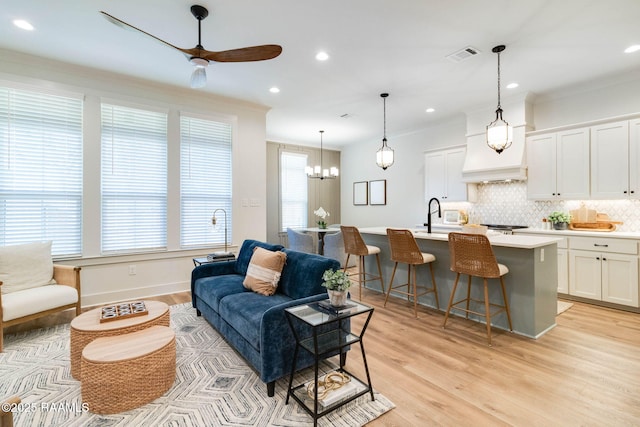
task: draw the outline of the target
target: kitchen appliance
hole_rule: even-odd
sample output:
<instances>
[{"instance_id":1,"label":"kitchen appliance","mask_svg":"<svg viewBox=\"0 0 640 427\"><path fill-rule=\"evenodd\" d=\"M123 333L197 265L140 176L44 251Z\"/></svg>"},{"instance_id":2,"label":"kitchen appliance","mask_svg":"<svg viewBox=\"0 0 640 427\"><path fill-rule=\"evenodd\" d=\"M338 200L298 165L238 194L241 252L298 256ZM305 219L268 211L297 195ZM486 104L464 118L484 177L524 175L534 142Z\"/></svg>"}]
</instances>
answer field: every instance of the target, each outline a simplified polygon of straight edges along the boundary
<instances>
[{"instance_id":1,"label":"kitchen appliance","mask_svg":"<svg viewBox=\"0 0 640 427\"><path fill-rule=\"evenodd\" d=\"M491 224L482 224L480 225L486 226L489 230L501 233L502 234L508 235L512 235L513 234L513 230L520 229L528 228L528 226L520 225L513 225Z\"/></svg>"},{"instance_id":2,"label":"kitchen appliance","mask_svg":"<svg viewBox=\"0 0 640 427\"><path fill-rule=\"evenodd\" d=\"M443 224L454 225L458 225L466 223L467 218L465 213L463 211L455 210L443 210Z\"/></svg>"}]
</instances>

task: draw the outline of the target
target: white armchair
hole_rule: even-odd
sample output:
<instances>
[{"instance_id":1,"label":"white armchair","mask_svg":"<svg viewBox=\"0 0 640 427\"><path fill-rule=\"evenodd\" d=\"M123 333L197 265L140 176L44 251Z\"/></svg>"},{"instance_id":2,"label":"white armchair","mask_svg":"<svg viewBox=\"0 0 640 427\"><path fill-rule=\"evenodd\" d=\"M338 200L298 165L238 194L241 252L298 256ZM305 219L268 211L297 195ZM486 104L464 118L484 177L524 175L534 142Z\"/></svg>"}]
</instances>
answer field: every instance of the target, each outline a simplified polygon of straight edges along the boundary
<instances>
[{"instance_id":1,"label":"white armchair","mask_svg":"<svg viewBox=\"0 0 640 427\"><path fill-rule=\"evenodd\" d=\"M61 311L74 308L78 316L81 312L80 267L53 264L51 256L51 242L44 242L0 247L0 351L3 351L3 344L4 328L52 314Z\"/></svg>"}]
</instances>

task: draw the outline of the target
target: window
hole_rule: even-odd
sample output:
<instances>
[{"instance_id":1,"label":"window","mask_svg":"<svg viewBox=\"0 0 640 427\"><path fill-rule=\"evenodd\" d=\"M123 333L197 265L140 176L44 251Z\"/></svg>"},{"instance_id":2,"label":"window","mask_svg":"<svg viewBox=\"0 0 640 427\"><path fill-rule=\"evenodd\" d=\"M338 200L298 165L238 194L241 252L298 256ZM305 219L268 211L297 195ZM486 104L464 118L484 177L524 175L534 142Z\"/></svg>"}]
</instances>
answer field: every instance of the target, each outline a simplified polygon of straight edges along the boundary
<instances>
[{"instance_id":1,"label":"window","mask_svg":"<svg viewBox=\"0 0 640 427\"><path fill-rule=\"evenodd\" d=\"M4 88L0 88L0 245L6 245L51 240L53 256L74 256L82 253L82 111L83 103L81 99Z\"/></svg>"},{"instance_id":2,"label":"window","mask_svg":"<svg viewBox=\"0 0 640 427\"><path fill-rule=\"evenodd\" d=\"M181 134L181 167L181 247L211 246L213 244L224 244L225 240L232 241L232 128L229 124L182 115L180 120ZM226 213L227 224L225 224L225 214L220 211L216 213L217 225L213 226L211 222L213 212L217 209L223 209ZM225 237L225 227L228 233Z\"/></svg>"},{"instance_id":3,"label":"window","mask_svg":"<svg viewBox=\"0 0 640 427\"><path fill-rule=\"evenodd\" d=\"M102 198L102 253L117 252L130 253L166 249L167 212L167 114L112 105L102 104L101 184Z\"/></svg>"},{"instance_id":4,"label":"window","mask_svg":"<svg viewBox=\"0 0 640 427\"><path fill-rule=\"evenodd\" d=\"M307 155L298 153L286 152L282 151L280 157L281 183L281 231L286 231L287 228L306 227L308 214L307 209L308 190L307 189L307 176L304 169L307 165Z\"/></svg>"}]
</instances>

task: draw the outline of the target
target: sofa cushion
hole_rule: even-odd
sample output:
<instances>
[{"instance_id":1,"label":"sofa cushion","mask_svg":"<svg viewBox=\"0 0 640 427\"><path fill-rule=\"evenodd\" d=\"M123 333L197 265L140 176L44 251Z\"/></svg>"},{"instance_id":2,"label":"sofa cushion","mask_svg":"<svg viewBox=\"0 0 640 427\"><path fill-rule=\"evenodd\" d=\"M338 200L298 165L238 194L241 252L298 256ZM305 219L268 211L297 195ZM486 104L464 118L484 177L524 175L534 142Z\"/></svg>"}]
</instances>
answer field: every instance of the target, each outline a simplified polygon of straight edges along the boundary
<instances>
[{"instance_id":1,"label":"sofa cushion","mask_svg":"<svg viewBox=\"0 0 640 427\"><path fill-rule=\"evenodd\" d=\"M274 294L277 288L281 275L282 270L286 260L286 254L280 251L270 251L260 247L255 247L254 252L247 270L247 274L244 280L243 285L247 288L262 295L269 296Z\"/></svg>"},{"instance_id":2,"label":"sofa cushion","mask_svg":"<svg viewBox=\"0 0 640 427\"><path fill-rule=\"evenodd\" d=\"M264 313L269 309L292 299L285 295L278 293L268 297L263 295L251 292L247 292L242 294L237 294L225 296L220 302L218 312L223 319L249 342L249 344L257 350L260 350L260 344L261 324ZM289 328L288 324L284 323L279 326L285 328Z\"/></svg>"},{"instance_id":3,"label":"sofa cushion","mask_svg":"<svg viewBox=\"0 0 640 427\"><path fill-rule=\"evenodd\" d=\"M3 283L0 289L3 295L18 291L42 286L54 283L53 276L53 264L51 254L51 249L52 241L25 244L0 247L0 279Z\"/></svg>"},{"instance_id":4,"label":"sofa cushion","mask_svg":"<svg viewBox=\"0 0 640 427\"><path fill-rule=\"evenodd\" d=\"M284 248L282 245L272 244L255 240L247 239L243 243L235 263L235 272L240 275L245 276L255 247L261 247L268 250L273 251L279 251Z\"/></svg>"},{"instance_id":5,"label":"sofa cushion","mask_svg":"<svg viewBox=\"0 0 640 427\"><path fill-rule=\"evenodd\" d=\"M287 256L287 261L284 267L278 291L283 293L293 299L298 299L327 292L326 288L322 287L322 276L325 270L329 269L340 270L340 264L337 260L314 254L310 254L286 249L282 250Z\"/></svg>"},{"instance_id":6,"label":"sofa cushion","mask_svg":"<svg viewBox=\"0 0 640 427\"><path fill-rule=\"evenodd\" d=\"M251 294L252 292L244 288L243 284L244 276L233 274L228 275L212 276L197 279L194 285L194 292L200 299L204 301L215 311L219 313L219 305L221 300L228 295L243 293Z\"/></svg>"},{"instance_id":7,"label":"sofa cushion","mask_svg":"<svg viewBox=\"0 0 640 427\"><path fill-rule=\"evenodd\" d=\"M6 294L2 296L2 311L3 322L15 319L62 306L78 303L78 293L76 289L70 286L62 285L46 285L36 288L32 288Z\"/></svg>"}]
</instances>

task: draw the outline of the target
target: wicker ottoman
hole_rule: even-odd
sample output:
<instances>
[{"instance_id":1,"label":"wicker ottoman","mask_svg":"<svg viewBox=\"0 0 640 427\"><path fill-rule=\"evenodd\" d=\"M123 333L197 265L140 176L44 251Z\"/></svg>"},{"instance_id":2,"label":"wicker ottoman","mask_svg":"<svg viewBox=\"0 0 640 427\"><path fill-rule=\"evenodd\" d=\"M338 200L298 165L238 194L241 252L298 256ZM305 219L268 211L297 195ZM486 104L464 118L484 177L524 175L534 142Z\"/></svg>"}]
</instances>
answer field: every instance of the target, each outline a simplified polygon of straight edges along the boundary
<instances>
[{"instance_id":1,"label":"wicker ottoman","mask_svg":"<svg viewBox=\"0 0 640 427\"><path fill-rule=\"evenodd\" d=\"M164 394L174 384L176 369L176 352L175 333L171 328L163 326L154 326L143 330L123 335L99 338L88 344L83 350L81 363L82 367L81 389L82 399L87 404L89 411L100 414L110 414L122 412L136 408L150 402Z\"/></svg>"},{"instance_id":2,"label":"wicker ottoman","mask_svg":"<svg viewBox=\"0 0 640 427\"><path fill-rule=\"evenodd\" d=\"M101 308L97 308L83 313L75 318L71 321L70 336L70 356L71 374L76 380L81 380L81 360L82 352L85 346L97 338L120 335L137 331L157 325L166 326L170 326L170 313L168 305L161 302L148 300L144 301L149 313L143 316L127 318L110 322L100 323Z\"/></svg>"}]
</instances>

